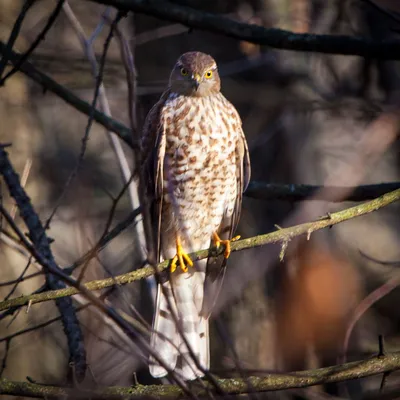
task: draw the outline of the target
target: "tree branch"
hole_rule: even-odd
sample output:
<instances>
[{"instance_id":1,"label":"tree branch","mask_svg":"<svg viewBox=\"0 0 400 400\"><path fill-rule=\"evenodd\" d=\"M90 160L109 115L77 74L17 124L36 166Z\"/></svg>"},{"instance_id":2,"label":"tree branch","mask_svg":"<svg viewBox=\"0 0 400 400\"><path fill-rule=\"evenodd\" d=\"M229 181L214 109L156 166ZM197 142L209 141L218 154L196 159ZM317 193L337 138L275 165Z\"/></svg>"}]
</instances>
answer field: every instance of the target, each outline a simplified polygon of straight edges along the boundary
<instances>
[{"instance_id":1,"label":"tree branch","mask_svg":"<svg viewBox=\"0 0 400 400\"><path fill-rule=\"evenodd\" d=\"M236 378L228 379L217 379L218 383L226 394L244 394L249 392L249 386L253 391L261 392L301 388L327 383L339 382L371 376L400 369L400 351L386 355L373 357L369 359L319 369L295 372L288 374L266 374L261 377L254 376L243 379ZM133 387L113 387L101 388L93 391L70 388L42 385L31 383L10 381L1 377L0 382L0 393L9 395L33 397L52 397L65 396L76 399L84 398L101 399L134 399L138 398L155 399L180 399L184 394L177 385L137 385ZM198 396L206 395L205 389L192 386L191 391Z\"/></svg>"},{"instance_id":2,"label":"tree branch","mask_svg":"<svg viewBox=\"0 0 400 400\"><path fill-rule=\"evenodd\" d=\"M20 184L18 175L15 172L8 158L8 156L4 148L0 147L0 173L3 177L10 194L15 201L22 218L29 231L29 237L33 244L36 251L42 255L45 259L50 268L43 265L46 278L46 284L48 288L55 290L65 288L65 284L53 274L53 270L57 271L61 271L54 259L50 246L50 242L47 236L44 228L38 216L32 206L29 198ZM57 298L56 303L57 307L62 317L62 322L65 334L67 339L70 357L70 361L74 362L77 379L81 381L84 377L86 369L86 354L83 342L83 335L75 311L71 298ZM2 213L9 223L13 222L6 213L1 204Z\"/></svg>"},{"instance_id":3,"label":"tree branch","mask_svg":"<svg viewBox=\"0 0 400 400\"><path fill-rule=\"evenodd\" d=\"M296 184L280 184L268 183L257 181L251 181L244 195L247 197L264 200L272 200L301 201L306 200L317 193L324 195L317 198L320 200L337 202L350 201L361 201L370 200L389 192L400 188L400 182L392 182L357 186L347 197L338 199L335 195L336 192L342 193L344 188L339 186L335 187L323 187L314 185ZM321 191L322 187L327 190Z\"/></svg>"},{"instance_id":4,"label":"tree branch","mask_svg":"<svg viewBox=\"0 0 400 400\"><path fill-rule=\"evenodd\" d=\"M0 79L0 86L3 86L6 80L18 71L21 65L33 52L37 47L42 40L44 40L46 35L50 29L54 24L62 8L64 0L59 0L57 4L52 12L49 17L46 24L37 37L32 43L26 52L22 54L18 62L9 72L5 74L5 76Z\"/></svg>"},{"instance_id":5,"label":"tree branch","mask_svg":"<svg viewBox=\"0 0 400 400\"><path fill-rule=\"evenodd\" d=\"M48 90L58 96L77 110L88 116L92 113L92 108L90 104L77 96L72 92L52 79L50 77L34 67L30 62L26 61L19 66L19 70L27 76L42 86L44 90ZM107 129L115 133L125 142L132 147L137 145L132 142L132 135L130 129L118 121L108 116L96 109L93 109L93 117L96 122L102 125ZM20 62L22 55L12 51L8 52L7 47L4 43L0 41L0 56L4 57L7 53L10 62L15 66Z\"/></svg>"},{"instance_id":6,"label":"tree branch","mask_svg":"<svg viewBox=\"0 0 400 400\"><path fill-rule=\"evenodd\" d=\"M96 254L102 250L116 237L120 234L133 223L134 223L141 210L140 207L134 210L129 214L127 218L117 224L114 228L103 235L100 239L96 245L96 253L93 248L89 250L82 256L71 265L63 269L65 273L70 275L76 268L83 264L87 262Z\"/></svg>"},{"instance_id":7,"label":"tree branch","mask_svg":"<svg viewBox=\"0 0 400 400\"><path fill-rule=\"evenodd\" d=\"M9 56L21 30L22 24L29 10L32 6L34 4L34 0L29 0L24 3L18 16L14 24L7 43L3 56L0 60L0 86L2 85L1 82L3 81L2 76L5 68L6 68Z\"/></svg>"},{"instance_id":8,"label":"tree branch","mask_svg":"<svg viewBox=\"0 0 400 400\"><path fill-rule=\"evenodd\" d=\"M384 207L400 199L400 188L378 198L360 205L327 215L316 221L301 224L291 227L282 229L266 234L238 241L231 244L231 248L232 252L262 246L268 244L281 242L287 244L295 237L305 234L310 235L314 232L372 212ZM45 301L71 296L80 292L78 288L73 287L63 289L48 291L41 293L22 296L4 301L0 302L0 311L13 307L39 303ZM150 276L154 274L154 268L147 266L140 269L121 275L100 280L94 280L83 285L83 287L90 291L98 290L110 287L116 284L121 285L130 283ZM195 261L206 258L211 250L215 255L222 254L224 250L222 247L218 250L214 249L206 249L190 254L191 259ZM164 270L169 266L171 259L158 264L157 268L159 272Z\"/></svg>"},{"instance_id":9,"label":"tree branch","mask_svg":"<svg viewBox=\"0 0 400 400\"><path fill-rule=\"evenodd\" d=\"M356 55L369 58L385 59L400 60L400 44L399 40L374 41L366 38L340 35L299 34L284 30L272 28L268 29L257 25L242 23L219 15L201 11L169 1L149 0L88 0L97 3L112 6L125 12L132 11L175 22L194 28L211 32L246 41L279 49L307 52L313 52L329 54Z\"/></svg>"}]
</instances>

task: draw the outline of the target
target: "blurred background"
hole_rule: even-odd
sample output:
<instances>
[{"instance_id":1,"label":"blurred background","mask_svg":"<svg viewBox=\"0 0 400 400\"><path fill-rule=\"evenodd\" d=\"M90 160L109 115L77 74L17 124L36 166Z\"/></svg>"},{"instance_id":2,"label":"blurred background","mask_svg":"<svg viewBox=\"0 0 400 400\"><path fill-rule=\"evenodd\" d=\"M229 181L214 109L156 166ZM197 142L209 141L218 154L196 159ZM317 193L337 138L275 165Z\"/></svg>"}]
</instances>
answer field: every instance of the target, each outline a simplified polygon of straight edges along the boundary
<instances>
[{"instance_id":1,"label":"blurred background","mask_svg":"<svg viewBox=\"0 0 400 400\"><path fill-rule=\"evenodd\" d=\"M148 111L165 89L172 66L182 52L197 50L211 54L219 65L224 95L239 109L251 154L252 180L277 183L331 184L340 186L399 181L397 125L391 135L379 124L389 108L398 106L400 81L398 61L378 61L349 56L315 54L271 49L138 14L130 14L118 24L131 46L136 73L135 122L139 132ZM399 234L399 206L394 204L379 211L313 234L310 239L289 243L285 261L279 262L280 245L269 245L232 254L222 294L212 322L212 369L222 376L234 376L239 368L252 374L313 368L335 364L343 354L346 332L357 307L367 295L395 276L400 261ZM65 186L77 164L88 118L21 73L17 73L0 88L0 142L13 144L6 150L43 222L58 207L48 230L56 260L62 268L70 265L95 245L106 225L114 199L124 186L115 150L103 126L92 124L85 156L69 186ZM378 40L398 38L400 29L400 4L394 0L356 1L338 0L174 0L179 4L224 15L239 21L304 33L357 35ZM127 338L101 314L89 308L78 313L84 334L91 380L104 385L129 385L135 382L152 383L146 367ZM64 383L68 374L68 349L60 321L0 343L3 377L23 381L28 375L38 382ZM79 40L69 12L62 10L51 28L29 59L33 65L86 101L92 102L95 84L91 66ZM239 234L250 237L318 217L356 204L351 202L298 202L244 198ZM348 361L364 358L378 352L378 335L385 337L386 351L399 350L400 292L397 288L371 306L354 327L346 351ZM142 267L144 252L140 224L131 226L92 259L85 270L84 281L117 275ZM104 86L112 117L130 127L127 79L117 40L112 40L105 64ZM69 0L69 6L88 38L94 33L93 46L99 61L114 12L92 2ZM150 323L152 314L151 285L145 281L114 288L106 297L115 308L135 319L137 311ZM47 302L0 319L0 339L55 318L59 314L53 302ZM312 398L326 394L356 399L369 389L379 387L381 376L348 383L314 388L305 391L264 395L269 398ZM13 50L24 52L43 28L56 2L43 0L30 7ZM1 283L19 278L30 258L3 233L9 229L3 223L0 245ZM6 43L24 1L6 0L0 1L0 39ZM44 285L42 274L17 284L12 296L31 293ZM121 221L132 211L132 200L124 193L115 210L112 226ZM22 227L21 220L3 185L3 203ZM120 141L130 167L134 165L132 148ZM14 285L1 285L0 298L8 296ZM41 271L34 262L28 267L26 275ZM379 145L364 149L371 134ZM392 373L387 380L395 382L400 376ZM75 297L76 306L81 306L84 298ZM354 173L354 160L362 159Z\"/></svg>"}]
</instances>

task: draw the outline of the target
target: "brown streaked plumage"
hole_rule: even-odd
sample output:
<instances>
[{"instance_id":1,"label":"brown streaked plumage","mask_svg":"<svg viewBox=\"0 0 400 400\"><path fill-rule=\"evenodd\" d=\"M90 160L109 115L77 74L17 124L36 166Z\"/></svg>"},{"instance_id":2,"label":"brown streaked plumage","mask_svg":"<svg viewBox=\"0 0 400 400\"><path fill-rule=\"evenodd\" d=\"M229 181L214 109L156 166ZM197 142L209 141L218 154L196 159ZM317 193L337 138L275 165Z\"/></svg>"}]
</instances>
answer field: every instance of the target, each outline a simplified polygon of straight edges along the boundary
<instances>
[{"instance_id":1,"label":"brown streaked plumage","mask_svg":"<svg viewBox=\"0 0 400 400\"><path fill-rule=\"evenodd\" d=\"M221 285L226 259L223 255L196 262L191 269L191 260L184 254L209 247L211 241L218 242L219 238L228 245L239 220L243 192L247 186L250 176L250 165L247 144L242 130L240 118L235 108L220 92L220 81L216 63L211 56L196 51L181 55L172 71L168 88L147 116L143 132L142 147L143 175L146 186L147 198L151 200L151 212L154 246L158 260L174 258L170 274L159 282L151 345L165 364L187 381L203 375L202 369L209 369L208 318ZM150 357L150 373L156 377L166 376L167 370ZM196 356L201 367L197 366L190 355L187 344Z\"/></svg>"}]
</instances>

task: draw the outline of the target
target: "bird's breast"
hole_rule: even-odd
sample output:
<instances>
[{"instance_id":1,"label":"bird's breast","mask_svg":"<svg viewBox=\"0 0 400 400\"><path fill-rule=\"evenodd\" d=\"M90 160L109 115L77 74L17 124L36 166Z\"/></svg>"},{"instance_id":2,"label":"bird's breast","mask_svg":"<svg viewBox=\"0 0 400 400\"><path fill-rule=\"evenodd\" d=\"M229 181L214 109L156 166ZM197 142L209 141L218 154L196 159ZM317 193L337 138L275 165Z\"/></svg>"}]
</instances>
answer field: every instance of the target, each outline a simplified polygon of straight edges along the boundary
<instances>
[{"instance_id":1,"label":"bird's breast","mask_svg":"<svg viewBox=\"0 0 400 400\"><path fill-rule=\"evenodd\" d=\"M163 200L166 204L163 213L172 224L187 232L191 237L209 240L212 231L217 229L225 213L233 208L237 192L235 150L238 137L238 129L232 124L237 123L237 118L231 113L235 111L222 95L214 99L210 98L184 98L176 97L168 103L163 117L166 141L166 147L163 172Z\"/></svg>"},{"instance_id":2,"label":"bird's breast","mask_svg":"<svg viewBox=\"0 0 400 400\"><path fill-rule=\"evenodd\" d=\"M164 118L164 123L166 135L166 148L164 168L164 177L170 182L174 182L181 185L187 182L200 179L203 184L207 184L221 176L228 178L234 171L229 174L229 166L234 166L234 155L237 138L237 129L234 125L236 121L231 111L232 107L221 94L207 97L194 98L182 96L178 96L167 102Z\"/></svg>"}]
</instances>

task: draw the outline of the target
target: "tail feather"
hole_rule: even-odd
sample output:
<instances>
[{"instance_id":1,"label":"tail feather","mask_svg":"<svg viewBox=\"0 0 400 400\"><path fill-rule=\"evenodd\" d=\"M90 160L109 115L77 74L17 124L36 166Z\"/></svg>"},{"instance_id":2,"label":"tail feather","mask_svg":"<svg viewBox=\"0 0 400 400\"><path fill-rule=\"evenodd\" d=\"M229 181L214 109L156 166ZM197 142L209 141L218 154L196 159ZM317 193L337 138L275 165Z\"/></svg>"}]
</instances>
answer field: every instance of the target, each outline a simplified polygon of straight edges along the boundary
<instances>
[{"instance_id":1,"label":"tail feather","mask_svg":"<svg viewBox=\"0 0 400 400\"><path fill-rule=\"evenodd\" d=\"M198 368L188 348L187 343L203 369L208 369L210 364L209 349L209 338L208 319L201 317L200 313L203 301L204 272L197 271L176 275L173 279L171 288L171 282L163 283L164 291L159 285L158 289L156 310L151 339L151 345L168 368L172 369L185 380L192 380L205 374ZM150 373L157 378L167 375L167 370L150 357ZM179 327L177 327L165 295L167 295ZM185 340L181 337L183 333Z\"/></svg>"},{"instance_id":2,"label":"tail feather","mask_svg":"<svg viewBox=\"0 0 400 400\"><path fill-rule=\"evenodd\" d=\"M176 303L172 294L172 290L169 281L163 284L164 288L163 289L159 283L157 290L156 308L154 316L153 329L151 336L151 348L156 351L158 356L169 368L173 369L177 361L179 347L179 343L176 343L176 339L180 337L177 334L177 328L172 317L170 305L172 309L175 315L177 315ZM167 370L158 363L154 357L150 356L149 365L150 372L153 377L158 378L165 376L167 374ZM166 293L170 301L169 305L165 295Z\"/></svg>"}]
</instances>

